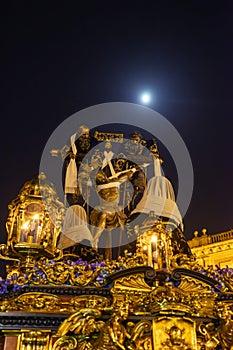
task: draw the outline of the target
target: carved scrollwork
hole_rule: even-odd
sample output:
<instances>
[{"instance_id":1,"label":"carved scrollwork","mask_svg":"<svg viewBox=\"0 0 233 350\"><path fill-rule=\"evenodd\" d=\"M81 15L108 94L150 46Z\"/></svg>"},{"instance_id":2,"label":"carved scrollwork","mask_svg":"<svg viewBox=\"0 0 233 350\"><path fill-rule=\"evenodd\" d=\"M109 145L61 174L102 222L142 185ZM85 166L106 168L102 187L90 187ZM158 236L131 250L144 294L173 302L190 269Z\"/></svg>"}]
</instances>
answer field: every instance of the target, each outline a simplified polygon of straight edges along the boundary
<instances>
[{"instance_id":1,"label":"carved scrollwork","mask_svg":"<svg viewBox=\"0 0 233 350\"><path fill-rule=\"evenodd\" d=\"M150 320L142 320L135 325L129 322L127 325L132 328L132 330L130 334L130 339L128 342L128 349L133 350L151 350L153 349L152 344L152 324Z\"/></svg>"},{"instance_id":2,"label":"carved scrollwork","mask_svg":"<svg viewBox=\"0 0 233 350\"><path fill-rule=\"evenodd\" d=\"M232 349L233 341L233 303L231 302L232 303L219 302L216 307L217 309L217 314L220 318L220 325L218 329L218 334L224 350Z\"/></svg>"},{"instance_id":3,"label":"carved scrollwork","mask_svg":"<svg viewBox=\"0 0 233 350\"><path fill-rule=\"evenodd\" d=\"M85 295L81 296L79 296L74 298L70 301L70 305L71 303L73 309L81 309L85 308L92 309L102 309L110 306L111 300L108 298L102 296L92 295L91 295L88 297Z\"/></svg>"},{"instance_id":4,"label":"carved scrollwork","mask_svg":"<svg viewBox=\"0 0 233 350\"><path fill-rule=\"evenodd\" d=\"M144 273L138 273L138 274L126 276L118 279L115 282L114 288L135 289L140 290L151 291L151 288L145 281Z\"/></svg>"},{"instance_id":5,"label":"carved scrollwork","mask_svg":"<svg viewBox=\"0 0 233 350\"><path fill-rule=\"evenodd\" d=\"M74 337L78 341L74 344L77 346L73 349L91 349L100 350L109 349L113 350L122 349L122 350L129 349L130 347L126 347L125 342L131 337L123 323L128 318L128 303L122 303L120 308L116 309L109 319L105 322L99 319L101 316L101 312L96 309L82 309L72 315L61 324L57 332L59 338L53 346L53 350L63 349L66 343L67 347L70 341L69 337ZM136 343L138 337L142 337L142 329L140 329L140 334L136 337L136 329L134 333ZM131 347L132 350L136 347Z\"/></svg>"},{"instance_id":6,"label":"carved scrollwork","mask_svg":"<svg viewBox=\"0 0 233 350\"><path fill-rule=\"evenodd\" d=\"M175 281L181 281L185 276L186 280L189 276L191 279L191 280L196 281L195 283L203 286L203 288L207 288L209 285L209 290L213 290L211 288L215 287L215 289L218 283L218 282L212 278L201 273L197 271L192 270L191 267L189 268L177 268L173 270L171 275L171 279Z\"/></svg>"},{"instance_id":7,"label":"carved scrollwork","mask_svg":"<svg viewBox=\"0 0 233 350\"><path fill-rule=\"evenodd\" d=\"M85 267L77 266L76 266L72 268L70 272L70 280L72 285L83 286L85 286L94 281L98 274L100 270L100 266L98 269L97 267L95 271L90 270L86 271L85 268Z\"/></svg>"},{"instance_id":8,"label":"carved scrollwork","mask_svg":"<svg viewBox=\"0 0 233 350\"><path fill-rule=\"evenodd\" d=\"M44 293L40 293L34 292L36 293L28 293L21 295L20 296L13 300L4 301L0 307L1 311L20 311L37 312L42 310L47 312L54 311L60 311L60 304L61 304L60 300L57 296L49 294Z\"/></svg>"},{"instance_id":9,"label":"carved scrollwork","mask_svg":"<svg viewBox=\"0 0 233 350\"><path fill-rule=\"evenodd\" d=\"M78 334L82 334L89 335L95 332L99 332L103 325L103 321L96 321L95 319L100 317L101 316L101 312L99 310L95 309L81 309L81 310L73 314L67 319L62 323L58 329L57 334L58 336L63 337L70 333Z\"/></svg>"},{"instance_id":10,"label":"carved scrollwork","mask_svg":"<svg viewBox=\"0 0 233 350\"><path fill-rule=\"evenodd\" d=\"M58 262L52 265L44 266L44 272L47 278L48 282L59 285L60 284L64 284L68 281L69 277L69 269L66 268L65 264L62 263L62 262Z\"/></svg>"},{"instance_id":11,"label":"carved scrollwork","mask_svg":"<svg viewBox=\"0 0 233 350\"><path fill-rule=\"evenodd\" d=\"M57 335L59 338L55 343L52 350L79 349L81 350L88 349L90 350L96 348L96 339L100 333L105 324L104 322L95 319L101 317L101 311L94 309L83 309L73 314L61 324L57 331Z\"/></svg>"},{"instance_id":12,"label":"carved scrollwork","mask_svg":"<svg viewBox=\"0 0 233 350\"><path fill-rule=\"evenodd\" d=\"M202 338L200 342L200 346L203 346L204 349L213 350L217 349L217 348L220 343L217 329L214 323L213 322L209 322L208 324L201 323L198 327L198 330L199 332L202 336Z\"/></svg>"},{"instance_id":13,"label":"carved scrollwork","mask_svg":"<svg viewBox=\"0 0 233 350\"><path fill-rule=\"evenodd\" d=\"M211 286L210 286L204 282L201 281L188 276L183 276L180 283L179 288L188 292L207 292L207 291L211 292Z\"/></svg>"},{"instance_id":14,"label":"carved scrollwork","mask_svg":"<svg viewBox=\"0 0 233 350\"><path fill-rule=\"evenodd\" d=\"M73 350L77 349L77 347L78 343L76 338L72 336L65 336L63 337L58 339L54 344L52 350L65 350L70 349L68 350Z\"/></svg>"}]
</instances>

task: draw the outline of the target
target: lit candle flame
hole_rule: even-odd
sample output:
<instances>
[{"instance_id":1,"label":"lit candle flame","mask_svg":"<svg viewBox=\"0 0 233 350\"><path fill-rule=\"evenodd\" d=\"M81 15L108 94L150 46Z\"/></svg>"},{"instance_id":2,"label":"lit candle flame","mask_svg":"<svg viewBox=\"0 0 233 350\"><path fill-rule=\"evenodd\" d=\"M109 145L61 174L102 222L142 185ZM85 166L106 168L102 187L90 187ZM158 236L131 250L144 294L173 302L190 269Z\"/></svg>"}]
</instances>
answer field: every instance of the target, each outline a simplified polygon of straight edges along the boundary
<instances>
[{"instance_id":1,"label":"lit candle flame","mask_svg":"<svg viewBox=\"0 0 233 350\"><path fill-rule=\"evenodd\" d=\"M151 242L156 243L157 241L157 236L155 236L153 235L151 239Z\"/></svg>"},{"instance_id":2,"label":"lit candle flame","mask_svg":"<svg viewBox=\"0 0 233 350\"><path fill-rule=\"evenodd\" d=\"M24 229L25 230L29 228L29 221L27 221L23 224L22 229Z\"/></svg>"}]
</instances>

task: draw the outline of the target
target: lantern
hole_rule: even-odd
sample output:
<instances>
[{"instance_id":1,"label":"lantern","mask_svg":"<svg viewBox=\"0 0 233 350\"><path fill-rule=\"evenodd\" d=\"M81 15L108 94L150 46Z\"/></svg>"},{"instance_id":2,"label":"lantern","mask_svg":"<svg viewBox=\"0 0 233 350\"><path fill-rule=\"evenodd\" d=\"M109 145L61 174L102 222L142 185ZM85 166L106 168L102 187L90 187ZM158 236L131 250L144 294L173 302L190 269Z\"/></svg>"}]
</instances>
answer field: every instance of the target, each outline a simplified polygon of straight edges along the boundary
<instances>
[{"instance_id":1,"label":"lantern","mask_svg":"<svg viewBox=\"0 0 233 350\"><path fill-rule=\"evenodd\" d=\"M58 237L60 233L65 211L65 207L63 203L59 201L55 190L52 184L48 182L43 172L40 175L24 184L17 197L8 205L9 213L6 225L8 235L7 244L0 247L4 258L13 259L23 257L30 257L34 259L44 256L51 258L59 251L56 247Z\"/></svg>"}]
</instances>

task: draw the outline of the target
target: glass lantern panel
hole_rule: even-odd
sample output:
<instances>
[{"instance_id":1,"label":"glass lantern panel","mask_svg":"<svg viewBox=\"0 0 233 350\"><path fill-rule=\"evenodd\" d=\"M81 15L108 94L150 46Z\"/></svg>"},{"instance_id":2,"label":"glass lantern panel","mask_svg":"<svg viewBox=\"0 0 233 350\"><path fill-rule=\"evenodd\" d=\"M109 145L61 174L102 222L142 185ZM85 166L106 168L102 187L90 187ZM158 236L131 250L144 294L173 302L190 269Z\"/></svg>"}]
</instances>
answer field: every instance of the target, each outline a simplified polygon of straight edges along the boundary
<instances>
[{"instance_id":1,"label":"glass lantern panel","mask_svg":"<svg viewBox=\"0 0 233 350\"><path fill-rule=\"evenodd\" d=\"M21 229L20 240L21 242L34 243L40 243L42 237L42 231L44 219L44 214L42 205L38 203L31 203L26 207L22 220Z\"/></svg>"}]
</instances>

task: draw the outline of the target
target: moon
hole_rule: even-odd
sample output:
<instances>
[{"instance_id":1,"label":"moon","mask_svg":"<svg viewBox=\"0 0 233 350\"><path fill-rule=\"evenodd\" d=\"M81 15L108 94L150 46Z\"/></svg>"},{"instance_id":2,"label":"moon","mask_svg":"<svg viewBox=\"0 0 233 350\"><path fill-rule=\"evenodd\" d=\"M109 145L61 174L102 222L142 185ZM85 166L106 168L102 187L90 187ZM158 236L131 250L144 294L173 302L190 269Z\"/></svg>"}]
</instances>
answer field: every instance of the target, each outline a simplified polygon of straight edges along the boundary
<instances>
[{"instance_id":1,"label":"moon","mask_svg":"<svg viewBox=\"0 0 233 350\"><path fill-rule=\"evenodd\" d=\"M145 92L141 94L141 100L143 104L149 104L151 100L151 95L147 92Z\"/></svg>"}]
</instances>

